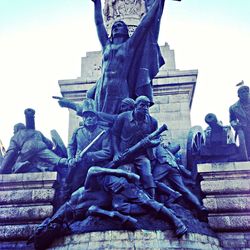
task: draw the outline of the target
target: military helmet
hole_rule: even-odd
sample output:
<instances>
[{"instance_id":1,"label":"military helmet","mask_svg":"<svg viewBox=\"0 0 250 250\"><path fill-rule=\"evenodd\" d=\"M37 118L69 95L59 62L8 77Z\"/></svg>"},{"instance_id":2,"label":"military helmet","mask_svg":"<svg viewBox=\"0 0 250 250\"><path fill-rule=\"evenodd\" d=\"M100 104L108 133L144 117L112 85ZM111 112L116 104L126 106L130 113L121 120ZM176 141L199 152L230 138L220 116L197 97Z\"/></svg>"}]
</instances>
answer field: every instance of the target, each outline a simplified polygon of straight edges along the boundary
<instances>
[{"instance_id":1,"label":"military helmet","mask_svg":"<svg viewBox=\"0 0 250 250\"><path fill-rule=\"evenodd\" d=\"M82 116L84 116L88 114L88 113L92 113L96 114L96 108L95 101L92 99L86 98L88 99L83 100L82 105Z\"/></svg>"}]
</instances>

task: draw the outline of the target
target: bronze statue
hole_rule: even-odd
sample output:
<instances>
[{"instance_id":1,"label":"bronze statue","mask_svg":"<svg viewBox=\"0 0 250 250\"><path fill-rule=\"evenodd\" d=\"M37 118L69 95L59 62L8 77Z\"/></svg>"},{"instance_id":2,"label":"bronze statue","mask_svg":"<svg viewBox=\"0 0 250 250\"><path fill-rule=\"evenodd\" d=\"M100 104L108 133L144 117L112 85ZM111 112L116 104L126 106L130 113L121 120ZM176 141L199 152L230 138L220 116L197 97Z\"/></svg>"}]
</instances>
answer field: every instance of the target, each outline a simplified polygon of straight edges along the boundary
<instances>
[{"instance_id":1,"label":"bronze statue","mask_svg":"<svg viewBox=\"0 0 250 250\"><path fill-rule=\"evenodd\" d=\"M97 167L93 167L89 169L84 186L80 188L71 195L70 199L61 206L51 218L48 218L38 226L34 234L30 237L29 242L34 241L35 249L45 249L57 237L63 234L66 224L68 226L73 222L84 219L91 214L100 214L120 220L122 224L131 223L136 223L136 219L126 215L123 215L116 211L108 211L112 206L112 196L105 188L105 177L108 175L112 175L125 178L133 182L138 180L139 176L122 170L114 169L116 170Z\"/></svg>"},{"instance_id":2,"label":"bronze statue","mask_svg":"<svg viewBox=\"0 0 250 250\"><path fill-rule=\"evenodd\" d=\"M73 134L68 145L68 156L71 167L68 174L66 178L66 197L83 185L85 181L87 175L88 169L92 166L103 166L111 160L113 151L112 150L110 138L109 131L105 131L104 135L102 129L97 122L98 118L95 108L95 102L91 99L86 99L83 103L82 115L83 119L83 125L76 129ZM89 147L87 151L83 154L82 152L101 132L102 134L98 140Z\"/></svg>"},{"instance_id":3,"label":"bronze statue","mask_svg":"<svg viewBox=\"0 0 250 250\"><path fill-rule=\"evenodd\" d=\"M249 160L250 152L250 104L249 87L245 85L242 85L238 90L238 95L239 99L236 103L231 106L229 110L230 116L230 123L240 138L240 143L245 143L246 151L246 155L245 160Z\"/></svg>"},{"instance_id":4,"label":"bronze statue","mask_svg":"<svg viewBox=\"0 0 250 250\"><path fill-rule=\"evenodd\" d=\"M129 111L134 109L135 101L131 98L127 97L122 100L119 106L119 110L118 114L109 114L104 112L100 112L96 111L96 113L98 116L98 122L105 127L112 127L112 126L118 115L119 114L124 112ZM84 102L80 104L67 99L62 97L54 96L53 97L54 99L58 99L58 103L61 107L65 107L74 110L78 116L82 116L82 110Z\"/></svg>"},{"instance_id":5,"label":"bronze statue","mask_svg":"<svg viewBox=\"0 0 250 250\"><path fill-rule=\"evenodd\" d=\"M26 125L19 123L14 126L14 134L10 140L10 144L3 159L0 170L0 173L4 174L16 172L29 172L52 171L56 171L56 168L62 166L67 166L67 159L58 156L52 151L53 143L48 139L39 131L35 130L35 122L34 118L35 112L33 109L26 109L25 111Z\"/></svg>"},{"instance_id":6,"label":"bronze statue","mask_svg":"<svg viewBox=\"0 0 250 250\"><path fill-rule=\"evenodd\" d=\"M207 220L207 209L203 206L199 200L186 186L183 181L182 174L184 170L184 166L180 166L176 161L175 157L168 149L163 147L163 145L156 146L156 157L153 165L153 173L154 179L157 185L164 190L164 188L160 182L165 180L176 190L196 209L199 214L199 218L203 220ZM179 198L177 195L172 198Z\"/></svg>"},{"instance_id":7,"label":"bronze statue","mask_svg":"<svg viewBox=\"0 0 250 250\"><path fill-rule=\"evenodd\" d=\"M103 22L101 0L93 0L95 8L95 21L98 35L102 48L103 53L102 68L102 75L94 87L88 91L87 96L95 100L97 107L97 111L101 111L106 113L115 114L119 113L119 105L124 98L129 97L134 99L141 95L146 95L153 103L151 80L155 77L158 72L160 67L164 64L157 41L158 37L160 20L162 13L164 4L164 0L156 0L142 20L131 37L129 37L127 25L122 21L117 21L112 25L111 36L109 38Z\"/></svg>"},{"instance_id":8,"label":"bronze statue","mask_svg":"<svg viewBox=\"0 0 250 250\"><path fill-rule=\"evenodd\" d=\"M141 96L136 99L135 104L135 109L132 111L125 112L119 115L115 122L112 130L113 136L115 159L120 158L123 153L143 139L156 130L158 126L157 121L153 117L149 115L149 111L150 101L148 97L144 96ZM154 154L152 148L145 147L135 154L127 163L134 165L140 176L144 188L153 198L155 191L155 184L152 177L150 160L154 159Z\"/></svg>"},{"instance_id":9,"label":"bronze statue","mask_svg":"<svg viewBox=\"0 0 250 250\"><path fill-rule=\"evenodd\" d=\"M35 249L44 249L57 237L62 235L66 224L68 228L69 225L76 221L85 219L88 215L98 215L107 216L119 220L124 224L128 223L136 227L137 220L130 216L150 212L155 212L160 214L174 225L175 231L177 236L180 237L187 232L187 228L181 220L177 218L173 211L169 209L162 204L149 197L146 193L135 184L139 180L139 176L121 169L110 169L98 167L91 167L88 171L84 187L79 189L73 193L69 201L63 204L52 217L47 219L39 226L37 228L33 236L30 237L30 242L34 241Z\"/></svg>"}]
</instances>

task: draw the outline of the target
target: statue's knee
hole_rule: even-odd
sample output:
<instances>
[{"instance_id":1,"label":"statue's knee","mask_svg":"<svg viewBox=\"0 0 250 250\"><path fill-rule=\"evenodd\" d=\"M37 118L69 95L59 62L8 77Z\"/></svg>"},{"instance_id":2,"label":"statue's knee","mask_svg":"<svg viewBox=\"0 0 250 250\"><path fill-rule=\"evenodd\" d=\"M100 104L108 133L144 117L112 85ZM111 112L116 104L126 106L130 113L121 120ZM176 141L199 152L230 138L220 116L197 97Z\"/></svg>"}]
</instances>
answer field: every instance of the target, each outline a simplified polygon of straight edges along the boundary
<instances>
[{"instance_id":1,"label":"statue's knee","mask_svg":"<svg viewBox=\"0 0 250 250\"><path fill-rule=\"evenodd\" d=\"M88 175L94 175L100 172L100 170L101 172L100 167L96 166L91 166L93 167L90 167L88 171Z\"/></svg>"}]
</instances>

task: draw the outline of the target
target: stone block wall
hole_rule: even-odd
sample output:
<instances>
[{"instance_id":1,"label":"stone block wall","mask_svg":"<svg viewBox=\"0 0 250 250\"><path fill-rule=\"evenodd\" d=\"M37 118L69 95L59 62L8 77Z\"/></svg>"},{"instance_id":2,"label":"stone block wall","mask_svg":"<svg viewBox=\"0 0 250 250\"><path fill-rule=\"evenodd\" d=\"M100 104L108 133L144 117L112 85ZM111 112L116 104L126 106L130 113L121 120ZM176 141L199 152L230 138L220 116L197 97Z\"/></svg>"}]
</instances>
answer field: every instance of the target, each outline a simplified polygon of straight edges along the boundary
<instances>
[{"instance_id":1,"label":"stone block wall","mask_svg":"<svg viewBox=\"0 0 250 250\"><path fill-rule=\"evenodd\" d=\"M26 249L26 241L38 224L46 218L52 215L53 211L52 200L53 202L55 191L53 185L57 177L57 172L46 172L42 173L6 174L0 175L0 245L1 245L0 249Z\"/></svg>"},{"instance_id":2,"label":"stone block wall","mask_svg":"<svg viewBox=\"0 0 250 250\"><path fill-rule=\"evenodd\" d=\"M73 250L81 250L114 249L119 250L123 249L144 250L172 250L177 249L208 250L218 250L222 249L219 244L219 240L213 237L194 233L189 233L180 239L176 238L173 234L173 230L161 231L156 231L138 230L134 232L128 231L115 231L97 232L93 232L68 236L58 239L50 246L49 250L64 250L68 249Z\"/></svg>"},{"instance_id":3,"label":"stone block wall","mask_svg":"<svg viewBox=\"0 0 250 250\"><path fill-rule=\"evenodd\" d=\"M227 250L232 249L250 249L250 162L232 162L230 163L224 163L202 164L198 164L198 171L202 176L203 180L201 183L201 188L205 195L206 196L203 201L205 206L209 209L209 224L214 231L218 232L218 236L221 241L222 247Z\"/></svg>"}]
</instances>

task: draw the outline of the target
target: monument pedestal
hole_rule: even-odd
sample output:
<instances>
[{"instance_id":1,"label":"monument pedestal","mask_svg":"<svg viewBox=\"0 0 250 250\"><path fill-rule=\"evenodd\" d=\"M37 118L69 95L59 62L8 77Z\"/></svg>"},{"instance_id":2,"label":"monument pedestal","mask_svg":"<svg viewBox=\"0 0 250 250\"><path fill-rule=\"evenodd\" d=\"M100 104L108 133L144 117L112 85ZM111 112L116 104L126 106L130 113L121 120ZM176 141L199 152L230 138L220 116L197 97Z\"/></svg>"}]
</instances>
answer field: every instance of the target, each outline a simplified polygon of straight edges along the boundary
<instances>
[{"instance_id":1,"label":"monument pedestal","mask_svg":"<svg viewBox=\"0 0 250 250\"><path fill-rule=\"evenodd\" d=\"M176 238L173 234L173 230L161 231L156 231L138 230L134 232L128 231L115 231L97 232L93 232L68 236L55 240L49 249L52 250L67 250L65 249L76 250L84 249L88 250L109 249L123 250L127 249L142 250L146 249L151 250L168 250L179 249L206 250L211 249L216 250L220 250L219 242L216 238L209 236L198 234L193 233L189 233L185 235L180 239Z\"/></svg>"},{"instance_id":2,"label":"monument pedestal","mask_svg":"<svg viewBox=\"0 0 250 250\"><path fill-rule=\"evenodd\" d=\"M55 192L53 185L57 177L57 172L42 172L44 173L4 174L0 175L0 249L32 249L32 247L26 245L26 241L32 234L37 226L46 218L51 216L53 212L52 202L54 198Z\"/></svg>"},{"instance_id":3,"label":"monument pedestal","mask_svg":"<svg viewBox=\"0 0 250 250\"><path fill-rule=\"evenodd\" d=\"M250 249L250 162L232 162L230 163L224 163L202 164L198 164L198 171L201 175L203 179L201 183L201 188L205 195L204 204L209 209L209 216L208 218L210 227L216 232L221 242L222 247L227 250L232 249Z\"/></svg>"}]
</instances>

